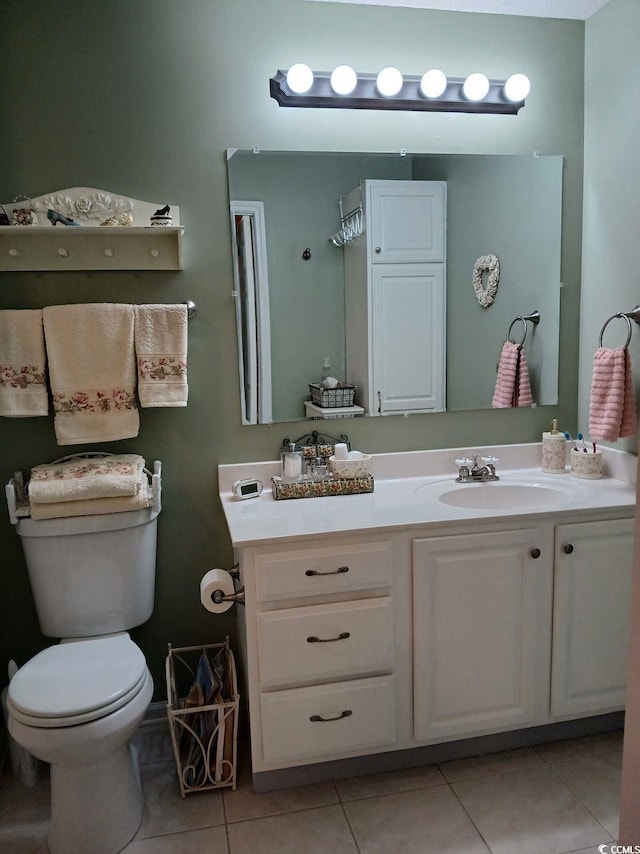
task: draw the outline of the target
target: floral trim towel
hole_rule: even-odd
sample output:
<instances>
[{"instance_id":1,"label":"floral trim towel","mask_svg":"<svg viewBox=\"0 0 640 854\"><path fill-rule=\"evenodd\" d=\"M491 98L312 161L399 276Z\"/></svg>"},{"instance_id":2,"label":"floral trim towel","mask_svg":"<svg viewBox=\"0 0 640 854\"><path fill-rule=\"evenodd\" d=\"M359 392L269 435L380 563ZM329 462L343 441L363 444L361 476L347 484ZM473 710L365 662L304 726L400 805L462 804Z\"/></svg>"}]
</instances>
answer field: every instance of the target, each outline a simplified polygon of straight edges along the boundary
<instances>
[{"instance_id":1,"label":"floral trim towel","mask_svg":"<svg viewBox=\"0 0 640 854\"><path fill-rule=\"evenodd\" d=\"M614 442L619 438L635 437L637 422L629 351L626 347L613 349L598 348L594 355L590 407L589 431L592 438Z\"/></svg>"},{"instance_id":2,"label":"floral trim towel","mask_svg":"<svg viewBox=\"0 0 640 854\"><path fill-rule=\"evenodd\" d=\"M59 463L45 464L32 468L28 487L29 500L31 504L50 504L58 502L73 502L91 499L126 497L136 495L147 482L144 472L144 459L138 454L124 454L88 459L80 458Z\"/></svg>"},{"instance_id":3,"label":"floral trim towel","mask_svg":"<svg viewBox=\"0 0 640 854\"><path fill-rule=\"evenodd\" d=\"M492 403L492 408L527 407L533 405L533 400L526 358L523 347L510 341L505 341L500 354L496 383Z\"/></svg>"},{"instance_id":4,"label":"floral trim towel","mask_svg":"<svg viewBox=\"0 0 640 854\"><path fill-rule=\"evenodd\" d=\"M75 501L67 501L39 504L31 504L30 512L32 519L36 520L94 515L140 510L151 506L152 502L149 489L146 484L135 496L99 498Z\"/></svg>"},{"instance_id":5,"label":"floral trim towel","mask_svg":"<svg viewBox=\"0 0 640 854\"><path fill-rule=\"evenodd\" d=\"M0 416L11 417L47 416L49 409L49 401L46 380L46 359L42 315L42 310L2 310L0 314Z\"/></svg>"},{"instance_id":6,"label":"floral trim towel","mask_svg":"<svg viewBox=\"0 0 640 854\"><path fill-rule=\"evenodd\" d=\"M187 330L188 316L186 303L173 305L139 305L135 307L135 343L138 377L138 394L141 407L183 407L187 405L188 395L187 372Z\"/></svg>"},{"instance_id":7,"label":"floral trim towel","mask_svg":"<svg viewBox=\"0 0 640 854\"><path fill-rule=\"evenodd\" d=\"M68 445L118 440L137 436L139 431L139 414L135 395L136 377L134 346L134 314L132 305L99 303L95 304L50 306L43 309L43 318L55 417L54 426L58 445Z\"/></svg>"}]
</instances>

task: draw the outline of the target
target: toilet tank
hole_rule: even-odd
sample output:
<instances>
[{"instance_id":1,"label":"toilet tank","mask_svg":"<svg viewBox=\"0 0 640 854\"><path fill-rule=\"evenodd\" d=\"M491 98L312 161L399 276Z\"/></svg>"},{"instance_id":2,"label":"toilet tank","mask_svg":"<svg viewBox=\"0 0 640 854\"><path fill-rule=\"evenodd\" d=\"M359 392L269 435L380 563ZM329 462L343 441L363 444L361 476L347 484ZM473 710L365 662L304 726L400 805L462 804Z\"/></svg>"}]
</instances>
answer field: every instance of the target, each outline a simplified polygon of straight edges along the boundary
<instances>
[{"instance_id":1,"label":"toilet tank","mask_svg":"<svg viewBox=\"0 0 640 854\"><path fill-rule=\"evenodd\" d=\"M21 540L41 630L45 636L57 638L87 637L127 630L145 622L153 612L156 568L157 509L145 509L129 512L46 520L21 519L16 527Z\"/></svg>"}]
</instances>

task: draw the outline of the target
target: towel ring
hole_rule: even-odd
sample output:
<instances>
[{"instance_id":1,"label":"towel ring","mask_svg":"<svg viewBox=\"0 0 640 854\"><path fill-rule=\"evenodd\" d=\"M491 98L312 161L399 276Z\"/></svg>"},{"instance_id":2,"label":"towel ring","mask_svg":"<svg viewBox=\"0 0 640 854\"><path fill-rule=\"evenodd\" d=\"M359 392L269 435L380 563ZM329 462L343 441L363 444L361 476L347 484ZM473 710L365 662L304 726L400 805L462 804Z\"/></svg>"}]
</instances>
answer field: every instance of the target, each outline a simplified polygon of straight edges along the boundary
<instances>
[{"instance_id":1,"label":"towel ring","mask_svg":"<svg viewBox=\"0 0 640 854\"><path fill-rule=\"evenodd\" d=\"M626 348L628 347L632 336L632 326L630 317L625 313L620 313L620 312L613 315L605 321L600 332L598 346L602 348L603 336L604 332L609 323L614 319L619 318L624 318L627 324L628 328L627 340L624 346Z\"/></svg>"},{"instance_id":2,"label":"towel ring","mask_svg":"<svg viewBox=\"0 0 640 854\"><path fill-rule=\"evenodd\" d=\"M538 310L531 312L531 314L523 316L519 315L510 324L507 335L507 340L510 341L510 337L513 326L519 321L523 323L523 335L522 340L518 346L522 346L526 339L528 330L527 321L531 322L537 326L540 321L540 314Z\"/></svg>"}]
</instances>

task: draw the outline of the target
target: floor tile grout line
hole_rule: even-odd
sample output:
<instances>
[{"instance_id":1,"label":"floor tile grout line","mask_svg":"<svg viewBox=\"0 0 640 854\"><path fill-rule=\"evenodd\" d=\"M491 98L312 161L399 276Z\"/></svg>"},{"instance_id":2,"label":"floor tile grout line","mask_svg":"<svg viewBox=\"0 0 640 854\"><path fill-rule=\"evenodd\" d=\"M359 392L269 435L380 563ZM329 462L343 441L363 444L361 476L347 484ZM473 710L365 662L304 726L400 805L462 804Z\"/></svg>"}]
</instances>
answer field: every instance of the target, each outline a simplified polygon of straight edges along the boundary
<instances>
[{"instance_id":1,"label":"floor tile grout line","mask_svg":"<svg viewBox=\"0 0 640 854\"><path fill-rule=\"evenodd\" d=\"M357 854L362 854L360 846L354 828L353 828L345 807L345 805L341 800L340 807L345 820L354 843L356 850Z\"/></svg>"},{"instance_id":2,"label":"floor tile grout line","mask_svg":"<svg viewBox=\"0 0 640 854\"><path fill-rule=\"evenodd\" d=\"M452 784L448 783L447 784L452 794L462 809L476 831L489 852L493 854L493 850L482 832L461 800L455 791Z\"/></svg>"},{"instance_id":3,"label":"floor tile grout line","mask_svg":"<svg viewBox=\"0 0 640 854\"><path fill-rule=\"evenodd\" d=\"M613 835L602 823L580 796L572 787L569 782L566 781L556 769L552 768L552 770L570 792L589 814L608 835L611 836L613 841L615 842Z\"/></svg>"}]
</instances>

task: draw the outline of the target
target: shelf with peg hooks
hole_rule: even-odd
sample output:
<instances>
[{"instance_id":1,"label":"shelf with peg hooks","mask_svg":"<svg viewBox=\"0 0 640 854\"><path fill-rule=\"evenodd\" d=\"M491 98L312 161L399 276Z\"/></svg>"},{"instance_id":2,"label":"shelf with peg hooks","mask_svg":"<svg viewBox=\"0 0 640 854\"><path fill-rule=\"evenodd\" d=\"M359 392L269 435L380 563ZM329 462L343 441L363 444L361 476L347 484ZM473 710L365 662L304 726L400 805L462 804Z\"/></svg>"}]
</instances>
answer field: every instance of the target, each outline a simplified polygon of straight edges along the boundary
<instances>
[{"instance_id":1,"label":"shelf with peg hooks","mask_svg":"<svg viewBox=\"0 0 640 854\"><path fill-rule=\"evenodd\" d=\"M171 215L162 218L162 224L152 224L158 205L91 188L75 187L31 199L38 225L4 225L0 227L0 272L104 270L182 270L182 236L185 228L180 225L179 207L169 207ZM14 204L5 204L6 212L11 215Z\"/></svg>"}]
</instances>

